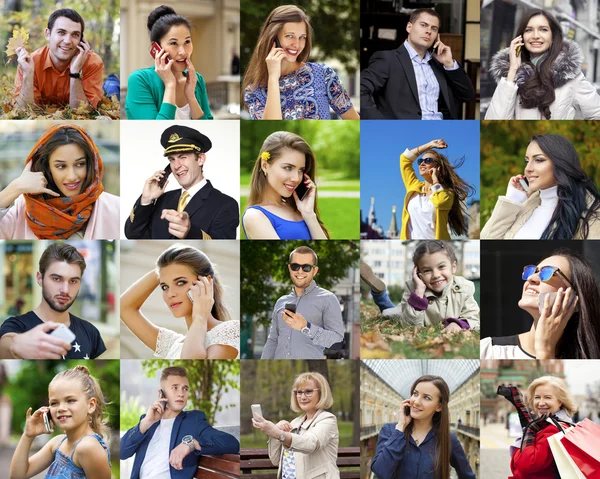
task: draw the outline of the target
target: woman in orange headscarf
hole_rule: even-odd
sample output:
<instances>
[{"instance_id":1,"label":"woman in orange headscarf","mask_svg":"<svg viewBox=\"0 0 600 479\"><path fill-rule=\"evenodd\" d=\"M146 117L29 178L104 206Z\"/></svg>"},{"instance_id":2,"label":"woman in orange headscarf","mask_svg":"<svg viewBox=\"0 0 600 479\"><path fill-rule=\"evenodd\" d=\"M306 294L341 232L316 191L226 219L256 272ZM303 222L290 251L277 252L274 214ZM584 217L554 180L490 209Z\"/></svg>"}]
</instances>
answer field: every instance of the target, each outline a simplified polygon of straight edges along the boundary
<instances>
[{"instance_id":1,"label":"woman in orange headscarf","mask_svg":"<svg viewBox=\"0 0 600 479\"><path fill-rule=\"evenodd\" d=\"M0 192L0 239L119 239L119 198L104 191L102 181L104 169L98 149L87 132L75 125L61 124L46 131L38 141L26 161L23 173Z\"/></svg>"}]
</instances>

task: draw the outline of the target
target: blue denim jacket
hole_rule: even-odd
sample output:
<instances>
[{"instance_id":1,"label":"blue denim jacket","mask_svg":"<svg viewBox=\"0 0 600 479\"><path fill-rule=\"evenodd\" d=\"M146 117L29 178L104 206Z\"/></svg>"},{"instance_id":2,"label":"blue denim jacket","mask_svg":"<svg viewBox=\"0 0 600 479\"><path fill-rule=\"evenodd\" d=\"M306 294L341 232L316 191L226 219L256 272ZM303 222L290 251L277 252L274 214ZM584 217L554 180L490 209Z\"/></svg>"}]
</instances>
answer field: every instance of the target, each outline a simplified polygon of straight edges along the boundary
<instances>
[{"instance_id":1,"label":"blue denim jacket","mask_svg":"<svg viewBox=\"0 0 600 479\"><path fill-rule=\"evenodd\" d=\"M191 435L200 443L201 450L189 454L183 459L183 470L177 470L170 466L171 479L192 479L197 468L200 455L239 454L239 443L236 438L229 434L215 429L206 421L206 416L202 411L182 411L175 419L172 431L169 451L171 451L182 442L182 438L186 435ZM143 435L139 429L139 423L128 431L120 440L120 459L126 459L135 454L135 459L130 479L139 479L142 465L151 439L159 424L157 420ZM144 418L145 414L141 416L140 421Z\"/></svg>"},{"instance_id":2,"label":"blue denim jacket","mask_svg":"<svg viewBox=\"0 0 600 479\"><path fill-rule=\"evenodd\" d=\"M396 429L396 424L392 423L384 425L380 431L375 455L371 465L371 469L379 479L434 479L435 448L436 444L435 438L436 430L432 429L418 448L411 437L407 443L404 433ZM456 470L459 479L475 479L476 477L472 470L462 447L455 434L451 434L451 457L450 464Z\"/></svg>"}]
</instances>

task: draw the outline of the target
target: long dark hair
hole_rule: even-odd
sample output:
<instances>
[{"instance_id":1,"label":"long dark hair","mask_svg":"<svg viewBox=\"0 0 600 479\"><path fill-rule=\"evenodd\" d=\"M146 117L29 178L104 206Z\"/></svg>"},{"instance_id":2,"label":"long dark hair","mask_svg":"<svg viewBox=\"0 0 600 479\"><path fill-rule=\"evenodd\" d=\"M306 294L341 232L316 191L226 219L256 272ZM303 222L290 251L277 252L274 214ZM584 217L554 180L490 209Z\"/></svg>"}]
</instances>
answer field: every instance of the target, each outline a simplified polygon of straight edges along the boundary
<instances>
[{"instance_id":1,"label":"long dark hair","mask_svg":"<svg viewBox=\"0 0 600 479\"><path fill-rule=\"evenodd\" d=\"M571 286L579 298L577 311L573 313L556 347L556 359L600 359L600 293L593 270L586 260L570 250L561 249L548 256L561 256L566 258L569 262L571 273Z\"/></svg>"},{"instance_id":2,"label":"long dark hair","mask_svg":"<svg viewBox=\"0 0 600 479\"><path fill-rule=\"evenodd\" d=\"M546 11L541 9L535 9L528 12L524 15L518 28L515 37L523 34L531 18L541 15L545 17L548 21L552 35L552 41L546 57L536 68L531 62L530 52L526 48L522 48L520 53L522 62L532 64L533 74L530 79L520 86L518 92L521 104L525 108L537 108L547 120L551 118L550 106L555 100L555 88L552 76L552 69L554 62L562 50L563 44L563 34L560 25L553 15Z\"/></svg>"},{"instance_id":3,"label":"long dark hair","mask_svg":"<svg viewBox=\"0 0 600 479\"><path fill-rule=\"evenodd\" d=\"M572 240L580 227L582 238L587 239L590 221L597 219L600 206L600 194L594 182L581 167L579 156L572 143L562 136L553 134L533 136L531 141L536 143L544 153L551 160L554 178L557 185L558 203L549 223L540 239ZM593 198L592 204L588 206L588 198Z\"/></svg>"},{"instance_id":4,"label":"long dark hair","mask_svg":"<svg viewBox=\"0 0 600 479\"><path fill-rule=\"evenodd\" d=\"M73 128L67 126L57 130L37 151L32 158L31 162L32 166L31 170L37 172L42 172L47 181L47 188L61 195L63 195L53 180L49 161L52 154L58 147L70 144L75 144L83 150L86 158L86 176L81 188L81 192L85 192L95 179L95 154L88 142L79 131ZM44 198L54 198L50 195L44 194Z\"/></svg>"},{"instance_id":5,"label":"long dark hair","mask_svg":"<svg viewBox=\"0 0 600 479\"><path fill-rule=\"evenodd\" d=\"M410 393L413 394L418 384L424 382L432 383L439 390L442 409L440 412L435 412L432 418L433 427L436 432L436 446L434 468L434 475L435 479L450 479L450 465L451 451L448 402L449 404L450 394L449 388L444 379L439 376L429 375L424 375L417 379L411 387ZM412 434L414 423L412 420L406 427L403 434L408 438Z\"/></svg>"},{"instance_id":6,"label":"long dark hair","mask_svg":"<svg viewBox=\"0 0 600 479\"><path fill-rule=\"evenodd\" d=\"M467 158L463 157L452 165L446 156L435 150L430 150L427 152L435 158L435 163L439 168L438 178L439 182L445 189L452 190L455 194L452 206L449 212L448 221L448 225L453 232L458 235L464 234L468 234L468 228L466 222L467 215L465 209L465 201L468 196L472 196L476 191L474 187L466 182L458 176L455 170L461 167Z\"/></svg>"}]
</instances>

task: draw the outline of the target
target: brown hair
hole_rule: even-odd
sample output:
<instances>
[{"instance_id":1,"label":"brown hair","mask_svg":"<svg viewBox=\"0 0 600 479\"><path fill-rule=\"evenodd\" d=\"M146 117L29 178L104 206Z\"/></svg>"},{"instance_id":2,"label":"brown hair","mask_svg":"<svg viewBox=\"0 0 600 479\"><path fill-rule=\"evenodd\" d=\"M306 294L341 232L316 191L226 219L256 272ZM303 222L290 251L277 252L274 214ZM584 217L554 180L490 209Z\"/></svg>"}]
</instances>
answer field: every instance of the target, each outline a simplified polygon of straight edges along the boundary
<instances>
[{"instance_id":1,"label":"brown hair","mask_svg":"<svg viewBox=\"0 0 600 479\"><path fill-rule=\"evenodd\" d=\"M412 12L409 19L409 23L414 24L422 14L428 14L437 18L438 18L441 24L441 18L439 14L434 10L430 8L420 8L422 9L417 9Z\"/></svg>"},{"instance_id":2,"label":"brown hair","mask_svg":"<svg viewBox=\"0 0 600 479\"><path fill-rule=\"evenodd\" d=\"M268 72L265 60L269 53L273 47L274 38L280 31L285 23L290 23L305 22L307 32L305 48L297 57L297 62L306 62L310 56L312 41L312 29L309 18L305 11L294 5L283 5L272 10L262 27L255 47L251 58L245 72L242 84L242 98L241 99L242 107L245 107L244 97L244 93L247 89L251 89L263 87L267 85L268 77Z\"/></svg>"},{"instance_id":3,"label":"brown hair","mask_svg":"<svg viewBox=\"0 0 600 479\"><path fill-rule=\"evenodd\" d=\"M290 253L289 258L289 263L293 262L292 261L292 257L295 253L302 254L309 254L313 255L314 265L318 265L318 257L314 250L307 246L301 246L296 248Z\"/></svg>"},{"instance_id":4,"label":"brown hair","mask_svg":"<svg viewBox=\"0 0 600 479\"><path fill-rule=\"evenodd\" d=\"M162 382L166 380L169 376L174 376L183 377L187 378L187 372L186 368L173 366L174 367L168 367L163 370L161 375L160 382Z\"/></svg>"},{"instance_id":5,"label":"brown hair","mask_svg":"<svg viewBox=\"0 0 600 479\"><path fill-rule=\"evenodd\" d=\"M450 393L448 385L442 377L431 375L424 375L417 379L413 384L410 390L411 396L418 384L424 382L432 383L440 391L440 402L442 410L434 413L432 420L433 427L436 431L436 446L434 468L434 475L435 479L450 479L450 471L451 448L450 439L449 414L448 404L450 397ZM404 435L408 438L412 433L414 424L412 420L404 429Z\"/></svg>"},{"instance_id":6,"label":"brown hair","mask_svg":"<svg viewBox=\"0 0 600 479\"><path fill-rule=\"evenodd\" d=\"M80 266L82 276L86 267L86 263L84 258L75 247L65 243L52 243L42 254L39 261L39 271L43 278L48 267L54 262L65 262L69 264L75 264Z\"/></svg>"},{"instance_id":7,"label":"brown hair","mask_svg":"<svg viewBox=\"0 0 600 479\"><path fill-rule=\"evenodd\" d=\"M304 172L316 183L316 157L310 146L302 137L293 133L284 131L277 131L268 136L265 140L258 154L252 173L249 197L247 203L247 207L259 204L263 201L263 193L268 183L265 175L262 169L262 162L265 161L271 165L283 154L286 149L297 151L305 155L305 168ZM329 240L330 237L328 231L321 220L317 204L317 193L315 193L314 206L314 211L320 226ZM290 205L295 212L299 212L293 195L285 199L285 202ZM262 157L263 152L268 152L271 157L267 160L263 160Z\"/></svg>"},{"instance_id":8,"label":"brown hair","mask_svg":"<svg viewBox=\"0 0 600 479\"><path fill-rule=\"evenodd\" d=\"M170 247L161 254L156 262L156 272L159 274L160 269L173 264L180 264L186 266L197 276L210 276L213 280L213 288L214 304L211 313L216 320L223 321L230 319L229 313L224 303L224 294L220 279L207 255L196 248L182 244L177 244Z\"/></svg>"},{"instance_id":9,"label":"brown hair","mask_svg":"<svg viewBox=\"0 0 600 479\"><path fill-rule=\"evenodd\" d=\"M103 410L107 403L97 380L91 375L89 370L86 366L78 365L75 368L63 371L57 374L50 383L62 379L78 379L82 386L82 391L88 400L93 398L97 401L95 409L90 415L90 427L99 435L107 439L109 434L109 429L107 425L107 421L103 419Z\"/></svg>"},{"instance_id":10,"label":"brown hair","mask_svg":"<svg viewBox=\"0 0 600 479\"><path fill-rule=\"evenodd\" d=\"M459 168L464 164L466 157L461 158L457 163L451 164L447 157L434 149L426 151L435 159L435 164L439 169L438 175L439 182L445 189L453 191L454 195L453 203L448 216L448 225L452 231L459 235L468 235L468 230L466 222L465 202L467 197L472 195L476 192L475 188L467 183L456 174L455 170Z\"/></svg>"},{"instance_id":11,"label":"brown hair","mask_svg":"<svg viewBox=\"0 0 600 479\"><path fill-rule=\"evenodd\" d=\"M412 260L415 266L418 266L418 263L425 255L434 254L438 252L442 252L446 254L451 262L453 263L457 261L457 257L451 242L448 242L440 240L427 240L419 243L415 249Z\"/></svg>"}]
</instances>

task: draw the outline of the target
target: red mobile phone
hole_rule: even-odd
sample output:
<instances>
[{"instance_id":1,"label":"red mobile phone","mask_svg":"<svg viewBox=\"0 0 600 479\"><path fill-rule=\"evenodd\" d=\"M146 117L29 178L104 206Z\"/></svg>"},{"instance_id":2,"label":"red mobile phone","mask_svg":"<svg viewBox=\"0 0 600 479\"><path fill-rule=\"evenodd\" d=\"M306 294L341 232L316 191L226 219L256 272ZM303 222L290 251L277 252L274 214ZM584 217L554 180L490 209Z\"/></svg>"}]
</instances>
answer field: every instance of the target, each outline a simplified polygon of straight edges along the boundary
<instances>
[{"instance_id":1,"label":"red mobile phone","mask_svg":"<svg viewBox=\"0 0 600 479\"><path fill-rule=\"evenodd\" d=\"M165 173L161 180L158 182L158 186L161 188L163 188L166 182L172 171L171 169L171 165L169 164L164 170Z\"/></svg>"},{"instance_id":2,"label":"red mobile phone","mask_svg":"<svg viewBox=\"0 0 600 479\"><path fill-rule=\"evenodd\" d=\"M155 58L158 53L159 53L161 49L160 45L156 42L153 42L150 49L150 53L153 59L154 58ZM167 56L164 60L169 61L171 57Z\"/></svg>"}]
</instances>

